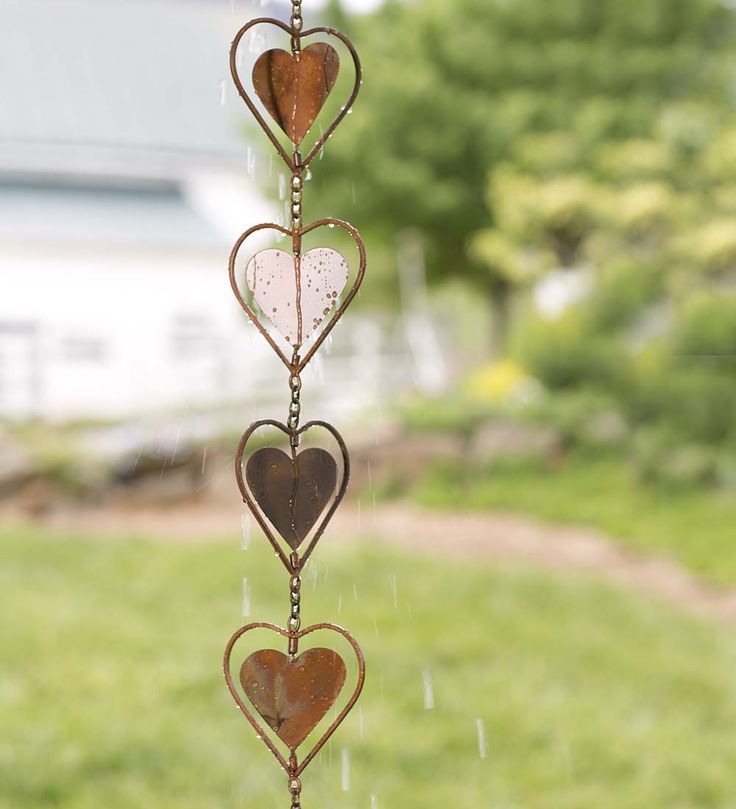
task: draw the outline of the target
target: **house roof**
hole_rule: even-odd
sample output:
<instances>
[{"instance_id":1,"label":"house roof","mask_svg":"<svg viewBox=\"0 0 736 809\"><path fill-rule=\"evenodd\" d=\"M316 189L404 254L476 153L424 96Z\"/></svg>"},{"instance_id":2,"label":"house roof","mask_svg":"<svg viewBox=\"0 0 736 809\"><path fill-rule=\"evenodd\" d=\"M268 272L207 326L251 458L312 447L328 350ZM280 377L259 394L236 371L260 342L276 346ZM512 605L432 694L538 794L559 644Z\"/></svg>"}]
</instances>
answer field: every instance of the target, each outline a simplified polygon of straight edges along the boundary
<instances>
[{"instance_id":1,"label":"house roof","mask_svg":"<svg viewBox=\"0 0 736 809\"><path fill-rule=\"evenodd\" d=\"M71 165L73 174L85 164L109 165L111 154L117 155L128 172L143 158L164 164L178 156L186 160L226 160L245 155L244 130L248 118L231 85L228 66L228 46L239 25L257 12L283 16L283 2L272 0L266 7L258 0L4 0L0 30L0 173L53 170Z\"/></svg>"},{"instance_id":2,"label":"house roof","mask_svg":"<svg viewBox=\"0 0 736 809\"><path fill-rule=\"evenodd\" d=\"M39 245L50 244L56 247L92 245L103 245L112 250L128 246L144 249L174 249L178 251L223 250L223 236L177 187L126 188L49 185L0 185L0 244Z\"/></svg>"}]
</instances>

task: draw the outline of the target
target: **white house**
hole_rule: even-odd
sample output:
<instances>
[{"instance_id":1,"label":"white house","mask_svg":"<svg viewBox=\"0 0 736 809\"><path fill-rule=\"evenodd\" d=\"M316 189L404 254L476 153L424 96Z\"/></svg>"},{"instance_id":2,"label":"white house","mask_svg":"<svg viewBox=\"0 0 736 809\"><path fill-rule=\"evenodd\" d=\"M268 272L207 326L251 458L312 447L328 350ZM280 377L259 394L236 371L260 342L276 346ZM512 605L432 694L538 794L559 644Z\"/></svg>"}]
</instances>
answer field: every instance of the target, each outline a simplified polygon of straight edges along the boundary
<instances>
[{"instance_id":1,"label":"white house","mask_svg":"<svg viewBox=\"0 0 736 809\"><path fill-rule=\"evenodd\" d=\"M246 137L246 111L230 88L226 53L235 30L261 3L238 2L237 17L227 2L153 0L4 0L0 16L0 416L21 418L33 415L54 419L118 416L179 406L205 405L245 395L261 368L273 361L259 341L251 340L227 282L226 263L230 245L245 227L274 218L273 206L260 196L252 175L256 156Z\"/></svg>"},{"instance_id":2,"label":"white house","mask_svg":"<svg viewBox=\"0 0 736 809\"><path fill-rule=\"evenodd\" d=\"M272 203L259 194L259 181L270 188L286 187L278 157L272 155L229 81L228 46L241 23L257 14L288 18L290 5L280 0L3 0L0 10L0 418L53 420L115 418L244 404L285 403L286 371L247 322L230 291L226 268L230 247L241 232L254 224L285 219L284 203ZM328 344L309 368L309 403L322 418L379 402L387 390L422 382L406 332L352 310L331 354Z\"/></svg>"}]
</instances>

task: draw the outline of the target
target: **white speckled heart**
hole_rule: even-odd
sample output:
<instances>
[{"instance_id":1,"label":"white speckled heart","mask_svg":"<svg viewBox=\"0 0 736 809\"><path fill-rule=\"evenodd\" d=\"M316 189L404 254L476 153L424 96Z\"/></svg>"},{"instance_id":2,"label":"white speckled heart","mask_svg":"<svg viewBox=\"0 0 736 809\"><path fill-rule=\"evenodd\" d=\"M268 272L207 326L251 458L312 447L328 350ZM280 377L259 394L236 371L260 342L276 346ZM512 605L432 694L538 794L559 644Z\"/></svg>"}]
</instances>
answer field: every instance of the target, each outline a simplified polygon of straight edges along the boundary
<instances>
[{"instance_id":1,"label":"white speckled heart","mask_svg":"<svg viewBox=\"0 0 736 809\"><path fill-rule=\"evenodd\" d=\"M341 254L331 248L314 248L301 256L299 264L299 283L297 291L297 259L292 255L279 249L270 249L259 252L251 258L246 267L246 282L251 293L260 308L288 343L297 348L309 338L325 319L336 304L347 283L349 271L347 262Z\"/></svg>"}]
</instances>

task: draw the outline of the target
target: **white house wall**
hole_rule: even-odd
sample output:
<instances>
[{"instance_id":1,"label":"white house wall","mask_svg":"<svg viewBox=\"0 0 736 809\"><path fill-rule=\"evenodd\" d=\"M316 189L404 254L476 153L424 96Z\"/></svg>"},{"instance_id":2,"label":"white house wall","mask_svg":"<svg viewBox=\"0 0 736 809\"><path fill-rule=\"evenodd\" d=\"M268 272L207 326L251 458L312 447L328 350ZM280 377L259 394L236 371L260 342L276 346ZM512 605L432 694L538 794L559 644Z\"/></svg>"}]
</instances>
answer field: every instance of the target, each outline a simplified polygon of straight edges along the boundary
<instances>
[{"instance_id":1,"label":"white house wall","mask_svg":"<svg viewBox=\"0 0 736 809\"><path fill-rule=\"evenodd\" d=\"M273 360L266 349L245 334L242 314L231 296L221 256L154 255L127 251L110 257L99 252L23 251L0 254L0 414L11 416L36 415L52 419L85 418L116 418L131 414L187 406L208 406L248 395L251 384Z\"/></svg>"}]
</instances>

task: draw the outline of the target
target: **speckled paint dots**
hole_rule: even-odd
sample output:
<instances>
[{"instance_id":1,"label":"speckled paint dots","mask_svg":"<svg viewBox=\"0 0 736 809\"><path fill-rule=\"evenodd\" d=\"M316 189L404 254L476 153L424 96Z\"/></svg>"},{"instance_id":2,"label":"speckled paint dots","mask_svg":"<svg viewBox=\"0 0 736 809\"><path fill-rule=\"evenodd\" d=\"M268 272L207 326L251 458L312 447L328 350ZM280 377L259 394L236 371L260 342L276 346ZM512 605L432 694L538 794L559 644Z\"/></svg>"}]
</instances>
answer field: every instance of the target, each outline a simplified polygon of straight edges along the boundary
<instances>
[{"instance_id":1,"label":"speckled paint dots","mask_svg":"<svg viewBox=\"0 0 736 809\"><path fill-rule=\"evenodd\" d=\"M321 247L313 249L302 255L299 265L299 283L297 287L297 259L289 253L278 249L270 249L259 252L251 258L246 267L246 282L255 301L287 343L295 347L302 345L319 327L338 301L348 281L349 269L346 259L334 249Z\"/></svg>"}]
</instances>

